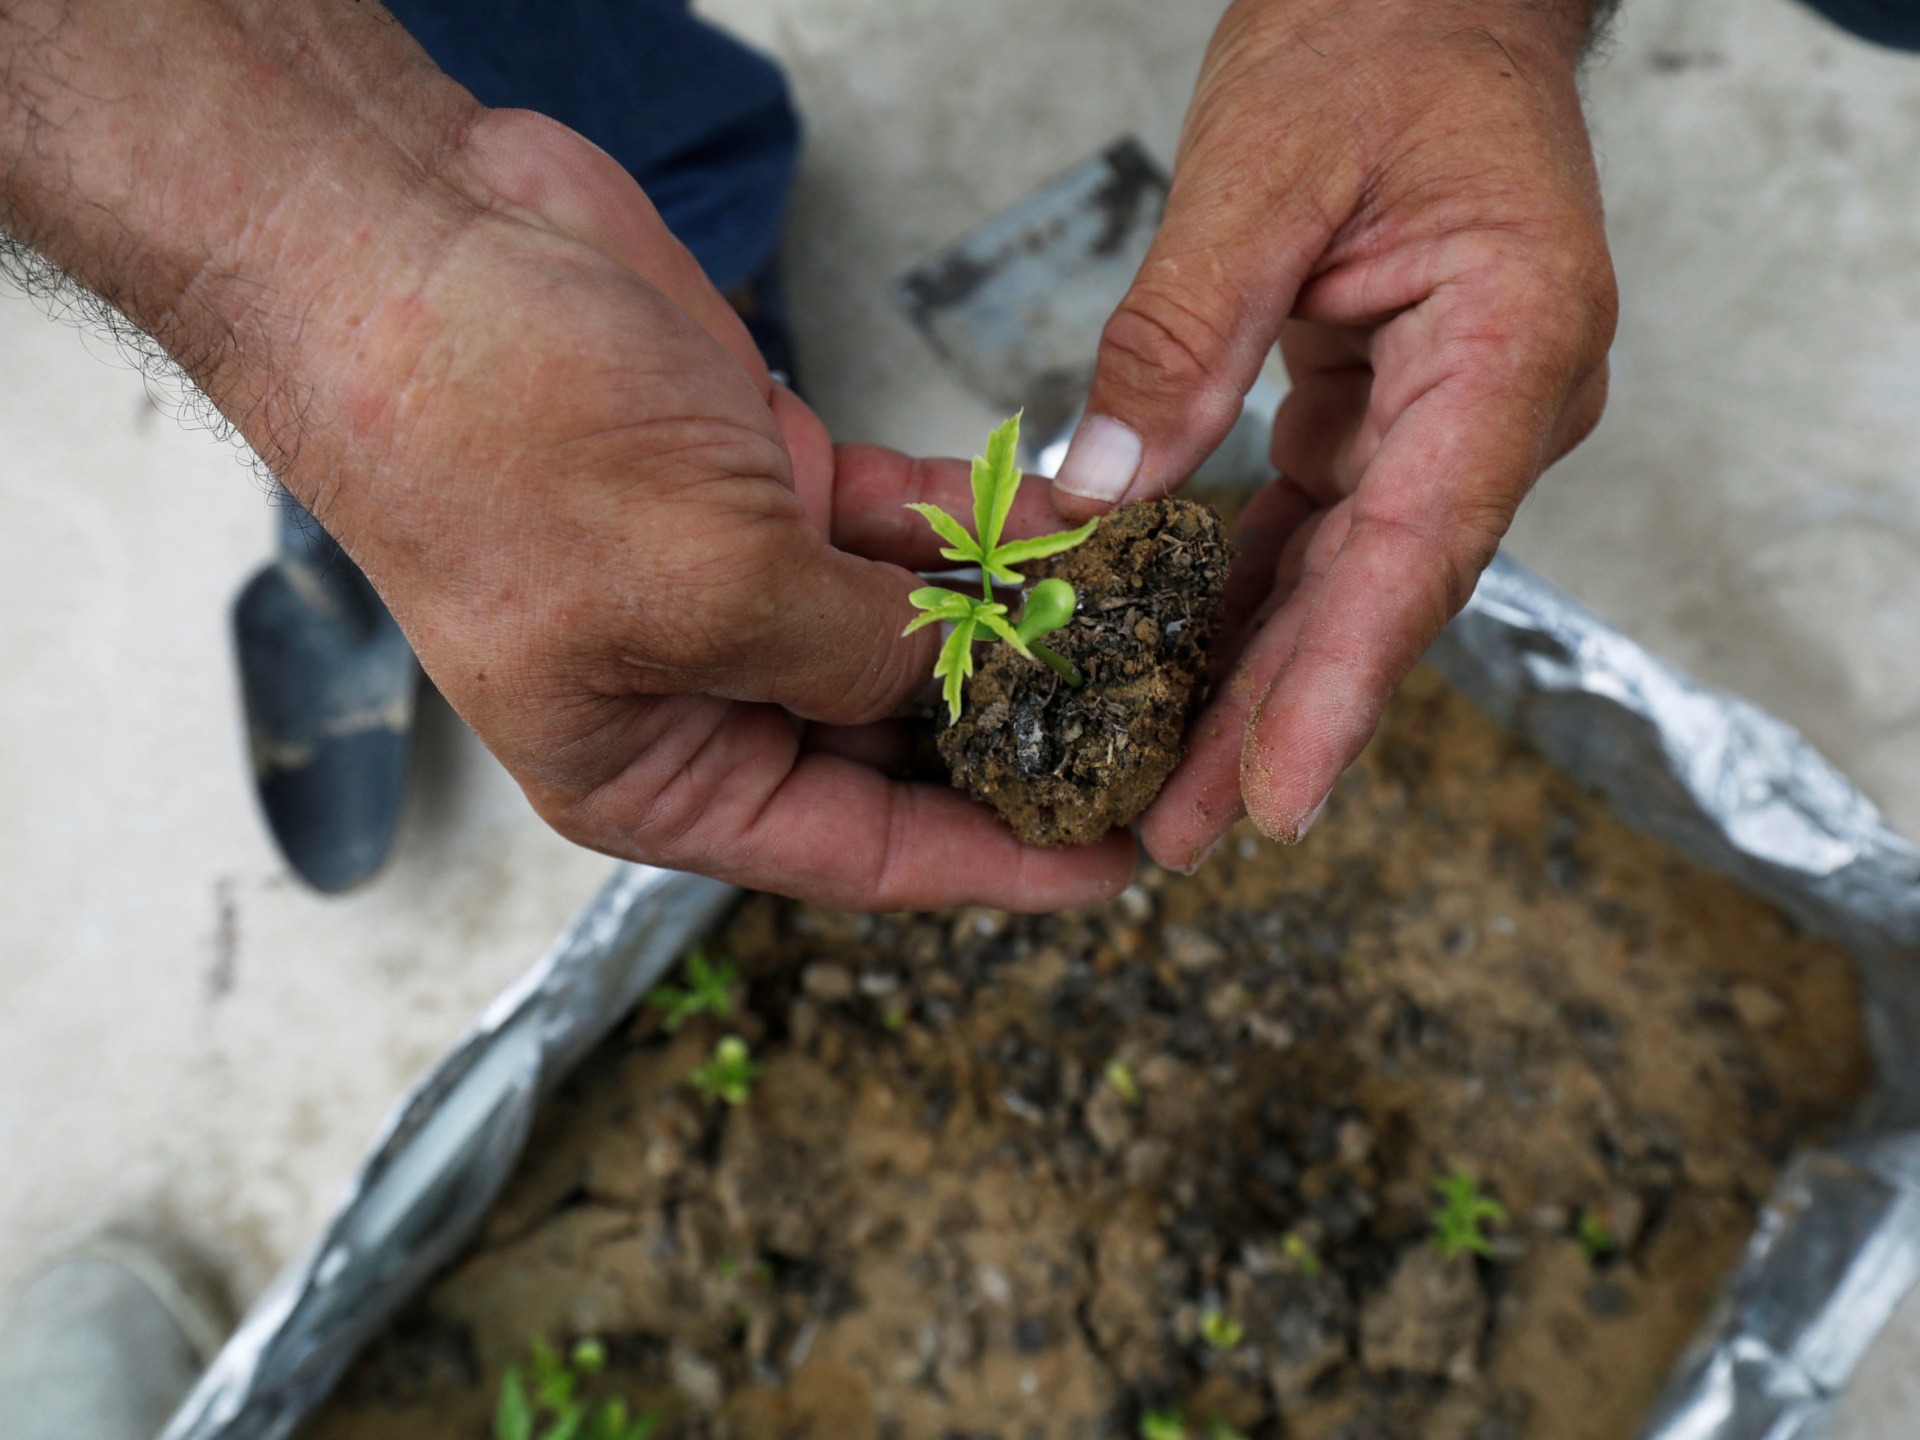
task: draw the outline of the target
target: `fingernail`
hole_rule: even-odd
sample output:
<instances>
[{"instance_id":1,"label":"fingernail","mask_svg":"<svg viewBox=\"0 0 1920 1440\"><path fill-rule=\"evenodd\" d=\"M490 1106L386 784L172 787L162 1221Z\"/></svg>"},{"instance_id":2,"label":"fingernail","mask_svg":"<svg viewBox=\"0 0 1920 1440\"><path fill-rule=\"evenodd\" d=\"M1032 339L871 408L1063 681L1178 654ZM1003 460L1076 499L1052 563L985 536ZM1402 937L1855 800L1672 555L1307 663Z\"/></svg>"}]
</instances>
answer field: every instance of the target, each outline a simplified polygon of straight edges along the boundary
<instances>
[{"instance_id":1,"label":"fingernail","mask_svg":"<svg viewBox=\"0 0 1920 1440\"><path fill-rule=\"evenodd\" d=\"M1293 837L1293 843L1298 843L1305 840L1313 827L1324 811L1330 798L1330 794L1318 803L1299 825Z\"/></svg>"},{"instance_id":2,"label":"fingernail","mask_svg":"<svg viewBox=\"0 0 1920 1440\"><path fill-rule=\"evenodd\" d=\"M1218 850L1226 837L1224 833L1199 851L1182 871L1184 875L1191 876L1198 872Z\"/></svg>"},{"instance_id":3,"label":"fingernail","mask_svg":"<svg viewBox=\"0 0 1920 1440\"><path fill-rule=\"evenodd\" d=\"M1056 487L1083 498L1110 504L1120 501L1138 473L1143 453L1143 441L1132 428L1110 418L1096 415L1082 419L1054 481Z\"/></svg>"}]
</instances>

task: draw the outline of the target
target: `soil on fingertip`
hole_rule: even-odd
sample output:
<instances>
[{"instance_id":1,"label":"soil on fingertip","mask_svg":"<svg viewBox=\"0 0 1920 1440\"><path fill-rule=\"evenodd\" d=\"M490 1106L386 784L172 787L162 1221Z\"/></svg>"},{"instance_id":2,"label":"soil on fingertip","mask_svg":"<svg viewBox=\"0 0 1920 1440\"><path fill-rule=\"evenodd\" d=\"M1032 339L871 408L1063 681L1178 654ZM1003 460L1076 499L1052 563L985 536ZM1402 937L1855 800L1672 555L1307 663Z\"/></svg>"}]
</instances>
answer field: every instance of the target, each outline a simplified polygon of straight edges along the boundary
<instances>
[{"instance_id":1,"label":"soil on fingertip","mask_svg":"<svg viewBox=\"0 0 1920 1440\"><path fill-rule=\"evenodd\" d=\"M1053 847L1091 843L1140 814L1157 794L1183 753L1185 727L1204 698L1211 650L1220 615L1230 553L1220 516L1203 505L1173 498L1127 506L1105 519L1086 544L1022 571L1030 582L1054 576L1074 586L1078 599L1074 620L1042 642L1076 664L1087 683L1073 688L1052 669L1003 645L986 646L976 675L967 683L961 719L940 732L936 743L957 787L992 806L1028 844Z\"/></svg>"},{"instance_id":2,"label":"soil on fingertip","mask_svg":"<svg viewBox=\"0 0 1920 1440\"><path fill-rule=\"evenodd\" d=\"M526 1363L530 1336L601 1339L609 1359L595 1389L660 1417L654 1440L1135 1440L1149 1412L1179 1412L1187 1440L1629 1440L1742 1248L1786 1154L1844 1121L1869 1078L1856 979L1846 956L1759 900L1638 833L1426 672L1416 672L1305 844L1278 846L1245 825L1191 878L1150 868L1114 902L1048 917L983 910L861 916L753 895L705 946L740 969L731 1013L669 1031L644 1005L548 1102L522 1164L479 1237L359 1362L302 1440L486 1440L507 1366ZM1483 1255L1444 1259L1431 1242L1437 1181L1462 1169L1506 1210ZM763 1071L744 1106L705 1097L688 1078L728 1032L747 1038Z\"/></svg>"}]
</instances>

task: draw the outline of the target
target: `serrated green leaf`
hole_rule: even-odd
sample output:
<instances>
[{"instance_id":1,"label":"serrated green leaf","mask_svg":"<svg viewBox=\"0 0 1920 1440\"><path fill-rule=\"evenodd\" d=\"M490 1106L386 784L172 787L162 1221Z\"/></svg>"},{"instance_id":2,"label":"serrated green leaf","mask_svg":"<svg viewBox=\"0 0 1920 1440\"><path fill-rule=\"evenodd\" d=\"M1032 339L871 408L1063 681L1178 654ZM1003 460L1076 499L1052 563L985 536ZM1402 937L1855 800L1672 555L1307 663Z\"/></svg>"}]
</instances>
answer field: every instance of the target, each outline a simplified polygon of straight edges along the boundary
<instances>
[{"instance_id":1,"label":"serrated green leaf","mask_svg":"<svg viewBox=\"0 0 1920 1440\"><path fill-rule=\"evenodd\" d=\"M557 1412L561 1411L572 1401L576 1383L574 1376L548 1341L542 1336L535 1335L531 1345L531 1368L534 1385L534 1402L538 1407Z\"/></svg>"},{"instance_id":2,"label":"serrated green leaf","mask_svg":"<svg viewBox=\"0 0 1920 1440\"><path fill-rule=\"evenodd\" d=\"M495 1440L533 1440L534 1414L523 1376L517 1366L510 1366L503 1375L494 1420Z\"/></svg>"},{"instance_id":3,"label":"serrated green leaf","mask_svg":"<svg viewBox=\"0 0 1920 1440\"><path fill-rule=\"evenodd\" d=\"M901 632L902 638L912 634L921 629L950 619L954 617L943 611L934 611L915 617Z\"/></svg>"},{"instance_id":4,"label":"serrated green leaf","mask_svg":"<svg viewBox=\"0 0 1920 1440\"><path fill-rule=\"evenodd\" d=\"M916 502L905 507L922 515L941 538L949 542L950 549L943 549L941 553L948 559L978 564L984 561L984 552L978 542L966 532L964 525L939 507L930 503Z\"/></svg>"},{"instance_id":5,"label":"serrated green leaf","mask_svg":"<svg viewBox=\"0 0 1920 1440\"><path fill-rule=\"evenodd\" d=\"M1017 447L1022 412L1018 412L990 434L985 456L974 459L971 475L975 506L975 526L981 553L987 557L993 555L1023 476L1016 466Z\"/></svg>"},{"instance_id":6,"label":"serrated green leaf","mask_svg":"<svg viewBox=\"0 0 1920 1440\"><path fill-rule=\"evenodd\" d=\"M1057 578L1049 578L1038 582L1028 594L1021 616L1015 627L1024 641L1038 640L1060 629L1072 619L1078 601L1072 586Z\"/></svg>"},{"instance_id":7,"label":"serrated green leaf","mask_svg":"<svg viewBox=\"0 0 1920 1440\"><path fill-rule=\"evenodd\" d=\"M957 723L961 708L964 679L973 673L972 643L977 625L977 615L971 614L959 621L943 646L934 672L937 677L944 677L943 694L950 712L950 723Z\"/></svg>"},{"instance_id":8,"label":"serrated green leaf","mask_svg":"<svg viewBox=\"0 0 1920 1440\"><path fill-rule=\"evenodd\" d=\"M930 610L957 602L971 604L973 597L940 586L925 586L910 592L908 597L909 603L919 609Z\"/></svg>"},{"instance_id":9,"label":"serrated green leaf","mask_svg":"<svg viewBox=\"0 0 1920 1440\"><path fill-rule=\"evenodd\" d=\"M579 1405L571 1405L558 1417L553 1425L546 1431L540 1440L577 1440L587 1418L587 1411Z\"/></svg>"},{"instance_id":10,"label":"serrated green leaf","mask_svg":"<svg viewBox=\"0 0 1920 1440\"><path fill-rule=\"evenodd\" d=\"M1013 542L997 548L990 558L993 566L1016 565L1052 556L1078 546L1090 537L1098 526L1098 517L1073 530Z\"/></svg>"},{"instance_id":11,"label":"serrated green leaf","mask_svg":"<svg viewBox=\"0 0 1920 1440\"><path fill-rule=\"evenodd\" d=\"M966 596L944 591L946 597L924 613L912 620L902 632L903 637L930 625L946 622L957 623L973 612L974 606L979 603ZM929 592L921 591L915 593L921 596Z\"/></svg>"},{"instance_id":12,"label":"serrated green leaf","mask_svg":"<svg viewBox=\"0 0 1920 1440\"><path fill-rule=\"evenodd\" d=\"M1034 658L1025 640L1003 616L980 613L980 622L994 634L1012 646L1025 657Z\"/></svg>"}]
</instances>

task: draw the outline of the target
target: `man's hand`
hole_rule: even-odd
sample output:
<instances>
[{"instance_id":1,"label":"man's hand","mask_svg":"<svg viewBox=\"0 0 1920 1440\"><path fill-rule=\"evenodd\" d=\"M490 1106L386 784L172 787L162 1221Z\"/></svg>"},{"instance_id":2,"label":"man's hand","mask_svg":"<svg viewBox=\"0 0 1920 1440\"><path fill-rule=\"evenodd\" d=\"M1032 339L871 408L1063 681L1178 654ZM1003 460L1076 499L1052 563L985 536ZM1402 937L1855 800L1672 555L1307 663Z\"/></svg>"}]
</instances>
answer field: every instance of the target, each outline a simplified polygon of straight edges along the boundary
<instances>
[{"instance_id":1,"label":"man's hand","mask_svg":"<svg viewBox=\"0 0 1920 1440\"><path fill-rule=\"evenodd\" d=\"M769 378L743 329L620 166L569 130L525 112L484 112L447 83L379 10L344 0L101 0L90 6L25 1L0 15L0 46L15 44L0 130L10 160L0 217L156 334L370 575L439 686L562 834L605 851L848 906L900 908L970 902L1049 910L1114 894L1132 873L1131 840L1052 854L1024 848L989 814L946 787L897 784L877 767L901 758L888 719L929 683L935 637L903 638L914 566L938 562L901 505L923 499L963 507L967 468L830 443L815 416ZM1037 500L1021 520L1037 529L1060 521Z\"/></svg>"},{"instance_id":2,"label":"man's hand","mask_svg":"<svg viewBox=\"0 0 1920 1440\"><path fill-rule=\"evenodd\" d=\"M1164 865L1191 867L1245 810L1271 836L1304 836L1336 779L1365 745L1391 692L1466 598L1540 471L1589 433L1603 408L1616 299L1575 73L1595 4L1573 0L1236 0L1216 33L1184 131L1166 220L1130 294L1106 328L1087 414L1054 485L1061 511L1075 518L1174 488L1225 435L1276 339L1294 383L1275 423L1271 456L1280 477L1248 506L1237 536L1242 552L1229 593L1233 671L1193 729L1189 754L1141 825L1147 847Z\"/></svg>"}]
</instances>

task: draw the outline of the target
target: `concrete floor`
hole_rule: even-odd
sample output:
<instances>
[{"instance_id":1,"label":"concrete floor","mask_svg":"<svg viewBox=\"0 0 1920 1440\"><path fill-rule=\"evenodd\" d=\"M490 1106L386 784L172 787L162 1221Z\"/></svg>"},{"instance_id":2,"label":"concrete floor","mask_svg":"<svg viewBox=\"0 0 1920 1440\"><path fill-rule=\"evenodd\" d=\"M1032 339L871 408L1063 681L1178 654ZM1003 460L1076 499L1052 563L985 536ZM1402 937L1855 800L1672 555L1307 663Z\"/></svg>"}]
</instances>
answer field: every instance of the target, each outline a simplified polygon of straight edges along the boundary
<instances>
[{"instance_id":1,"label":"concrete floor","mask_svg":"<svg viewBox=\"0 0 1920 1440\"><path fill-rule=\"evenodd\" d=\"M328 902L301 893L266 842L247 790L224 607L268 546L272 520L261 489L220 442L175 426L110 354L9 295L0 304L0 793L0 1157L0 1289L50 1250L115 1219L174 1223L226 1267L243 1299L311 1235L392 1096L539 950L606 867L546 833L499 770L442 707L428 710L417 803L393 866L363 893ZM1920 838L1920 170L1920 59L1870 51L1781 0L1631 0L1616 43L1589 81L1625 303L1610 418L1522 512L1511 550L1658 651L1796 722L1912 835ZM970 453L995 417L946 378L886 295L898 272L1037 183L1127 131L1168 157L1217 5L1111 0L708 0L704 7L787 62L812 134L792 233L792 286L809 388L838 434L932 452Z\"/></svg>"}]
</instances>

